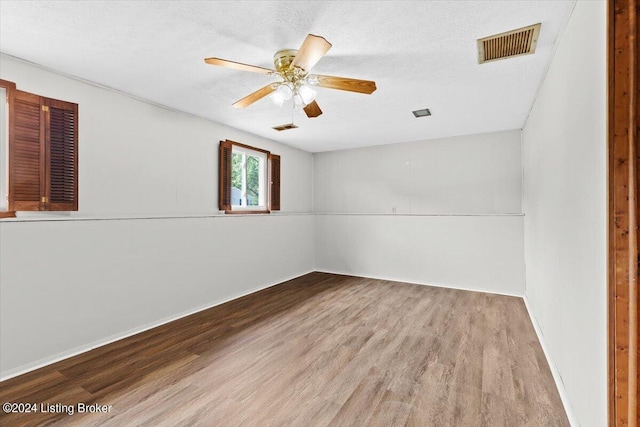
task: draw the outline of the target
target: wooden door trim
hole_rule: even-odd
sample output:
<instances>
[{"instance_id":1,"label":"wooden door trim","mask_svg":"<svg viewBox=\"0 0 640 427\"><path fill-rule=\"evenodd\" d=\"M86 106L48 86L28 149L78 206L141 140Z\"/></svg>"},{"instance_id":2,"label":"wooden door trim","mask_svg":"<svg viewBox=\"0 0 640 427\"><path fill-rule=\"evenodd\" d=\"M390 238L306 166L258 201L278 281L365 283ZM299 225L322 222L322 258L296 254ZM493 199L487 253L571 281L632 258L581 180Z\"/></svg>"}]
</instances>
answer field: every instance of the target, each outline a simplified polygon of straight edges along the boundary
<instances>
[{"instance_id":1,"label":"wooden door trim","mask_svg":"<svg viewBox=\"0 0 640 427\"><path fill-rule=\"evenodd\" d=\"M609 267L608 290L609 342L608 393L609 425L636 427L638 423L638 271L638 225L640 221L638 215L638 172L640 148L638 138L640 120L638 116L640 109L638 54L638 9L637 0L608 0L608 43L608 196L609 240L608 253Z\"/></svg>"}]
</instances>

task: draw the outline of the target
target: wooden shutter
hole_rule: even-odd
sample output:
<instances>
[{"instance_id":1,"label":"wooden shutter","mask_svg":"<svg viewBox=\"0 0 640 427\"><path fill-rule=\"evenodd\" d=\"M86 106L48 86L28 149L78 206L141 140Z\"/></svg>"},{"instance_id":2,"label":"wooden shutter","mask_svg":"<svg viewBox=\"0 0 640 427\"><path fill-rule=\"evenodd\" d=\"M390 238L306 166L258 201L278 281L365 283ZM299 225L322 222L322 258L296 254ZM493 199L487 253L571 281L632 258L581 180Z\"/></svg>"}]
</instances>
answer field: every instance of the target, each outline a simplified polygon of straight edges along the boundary
<instances>
[{"instance_id":1,"label":"wooden shutter","mask_svg":"<svg viewBox=\"0 0 640 427\"><path fill-rule=\"evenodd\" d=\"M78 211L78 173L77 169L78 159L78 108L77 104L56 100L46 100L45 104L49 107L45 115L46 119L45 134L47 161L45 173L46 178L47 202L46 210L54 211Z\"/></svg>"},{"instance_id":2,"label":"wooden shutter","mask_svg":"<svg viewBox=\"0 0 640 427\"><path fill-rule=\"evenodd\" d=\"M271 162L271 169L270 174L271 178L270 199L270 210L280 210L280 155L270 154Z\"/></svg>"},{"instance_id":3,"label":"wooden shutter","mask_svg":"<svg viewBox=\"0 0 640 427\"><path fill-rule=\"evenodd\" d=\"M221 141L219 148L219 210L231 211L231 201L232 157L232 143L229 141Z\"/></svg>"},{"instance_id":4,"label":"wooden shutter","mask_svg":"<svg viewBox=\"0 0 640 427\"><path fill-rule=\"evenodd\" d=\"M10 211L56 210L73 211L78 209L77 189L78 185L77 173L78 153L78 104L44 98L34 94L15 90L13 97L12 109L10 114L9 157L9 182L8 207Z\"/></svg>"},{"instance_id":5,"label":"wooden shutter","mask_svg":"<svg viewBox=\"0 0 640 427\"><path fill-rule=\"evenodd\" d=\"M13 110L10 114L9 163L9 177L8 210L13 211L30 211L43 209L45 181L44 170L44 124L41 97L29 93L15 90L13 100Z\"/></svg>"}]
</instances>

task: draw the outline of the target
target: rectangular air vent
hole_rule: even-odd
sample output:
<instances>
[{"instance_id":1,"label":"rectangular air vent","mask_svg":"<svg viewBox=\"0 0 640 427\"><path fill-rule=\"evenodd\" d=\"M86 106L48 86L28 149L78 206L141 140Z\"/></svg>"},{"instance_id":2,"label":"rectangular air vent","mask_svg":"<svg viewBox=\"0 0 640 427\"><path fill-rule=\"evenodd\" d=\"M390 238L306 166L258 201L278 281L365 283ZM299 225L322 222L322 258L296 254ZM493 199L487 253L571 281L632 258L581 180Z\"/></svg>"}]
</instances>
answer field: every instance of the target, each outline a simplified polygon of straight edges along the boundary
<instances>
[{"instance_id":1,"label":"rectangular air vent","mask_svg":"<svg viewBox=\"0 0 640 427\"><path fill-rule=\"evenodd\" d=\"M523 55L532 54L535 52L537 42L541 26L541 22L534 25L483 38L478 40L478 60L480 64L487 62Z\"/></svg>"},{"instance_id":2,"label":"rectangular air vent","mask_svg":"<svg viewBox=\"0 0 640 427\"><path fill-rule=\"evenodd\" d=\"M273 129L277 131L281 131L298 128L298 126L292 123L288 123L290 124L285 124L273 127Z\"/></svg>"},{"instance_id":3,"label":"rectangular air vent","mask_svg":"<svg viewBox=\"0 0 640 427\"><path fill-rule=\"evenodd\" d=\"M411 111L416 118L423 117L431 116L431 113L429 109L423 109L419 110Z\"/></svg>"}]
</instances>

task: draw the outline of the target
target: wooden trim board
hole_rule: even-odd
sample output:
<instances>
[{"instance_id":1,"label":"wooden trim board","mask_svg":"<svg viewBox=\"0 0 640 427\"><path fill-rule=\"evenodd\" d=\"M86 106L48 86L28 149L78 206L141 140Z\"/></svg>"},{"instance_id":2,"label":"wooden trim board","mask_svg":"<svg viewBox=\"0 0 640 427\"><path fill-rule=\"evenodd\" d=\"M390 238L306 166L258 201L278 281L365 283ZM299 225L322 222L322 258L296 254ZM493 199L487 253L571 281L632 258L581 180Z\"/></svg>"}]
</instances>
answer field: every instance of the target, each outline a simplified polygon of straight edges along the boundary
<instances>
[{"instance_id":1,"label":"wooden trim board","mask_svg":"<svg viewBox=\"0 0 640 427\"><path fill-rule=\"evenodd\" d=\"M608 43L608 200L609 232L608 253L609 269L608 274L609 348L608 389L609 425L636 427L638 423L638 391L638 262L638 222L638 172L640 147L638 141L640 91L638 61L638 12L639 6L637 0L608 0Z\"/></svg>"}]
</instances>

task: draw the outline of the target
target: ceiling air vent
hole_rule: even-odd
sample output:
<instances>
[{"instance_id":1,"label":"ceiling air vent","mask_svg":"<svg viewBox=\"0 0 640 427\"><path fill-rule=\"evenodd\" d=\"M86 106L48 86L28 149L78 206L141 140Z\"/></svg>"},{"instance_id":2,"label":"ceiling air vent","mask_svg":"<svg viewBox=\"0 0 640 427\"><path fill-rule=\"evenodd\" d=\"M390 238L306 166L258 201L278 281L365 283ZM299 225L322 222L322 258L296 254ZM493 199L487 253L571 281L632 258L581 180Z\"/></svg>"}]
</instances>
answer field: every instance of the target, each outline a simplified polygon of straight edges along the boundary
<instances>
[{"instance_id":1,"label":"ceiling air vent","mask_svg":"<svg viewBox=\"0 0 640 427\"><path fill-rule=\"evenodd\" d=\"M273 127L273 129L277 131L281 131L298 128L298 126L292 123L288 123L290 124L285 124Z\"/></svg>"},{"instance_id":2,"label":"ceiling air vent","mask_svg":"<svg viewBox=\"0 0 640 427\"><path fill-rule=\"evenodd\" d=\"M534 25L483 38L478 40L478 60L480 64L487 62L523 55L534 53L540 30L541 24L539 23Z\"/></svg>"},{"instance_id":3,"label":"ceiling air vent","mask_svg":"<svg viewBox=\"0 0 640 427\"><path fill-rule=\"evenodd\" d=\"M422 110L418 110L412 111L413 115L417 118L422 117L431 116L431 113L429 109L420 109Z\"/></svg>"}]
</instances>

